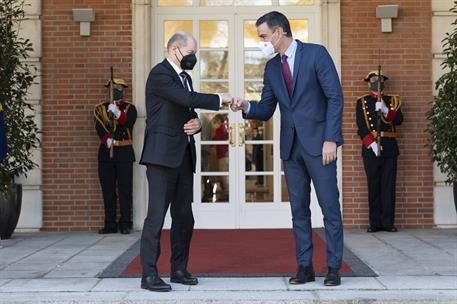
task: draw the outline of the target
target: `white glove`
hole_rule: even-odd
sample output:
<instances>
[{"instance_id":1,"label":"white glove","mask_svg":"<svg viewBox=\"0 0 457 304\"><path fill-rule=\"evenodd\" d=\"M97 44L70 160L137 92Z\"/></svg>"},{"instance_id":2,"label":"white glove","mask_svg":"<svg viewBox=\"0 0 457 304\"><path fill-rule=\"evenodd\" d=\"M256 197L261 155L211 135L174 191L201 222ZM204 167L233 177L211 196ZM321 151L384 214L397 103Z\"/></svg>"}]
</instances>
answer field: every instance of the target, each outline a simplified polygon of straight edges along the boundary
<instances>
[{"instance_id":1,"label":"white glove","mask_svg":"<svg viewBox=\"0 0 457 304\"><path fill-rule=\"evenodd\" d=\"M370 144L370 146L372 150L376 157L378 154L378 147L377 142L374 142Z\"/></svg>"},{"instance_id":2,"label":"white glove","mask_svg":"<svg viewBox=\"0 0 457 304\"><path fill-rule=\"evenodd\" d=\"M381 110L384 115L386 116L388 113L388 109L383 100L376 102L375 107L375 111L377 111Z\"/></svg>"},{"instance_id":3,"label":"white glove","mask_svg":"<svg viewBox=\"0 0 457 304\"><path fill-rule=\"evenodd\" d=\"M121 114L121 111L119 109L116 105L111 103L110 105L109 103L108 111L113 113L115 115L116 119L120 119L119 118Z\"/></svg>"},{"instance_id":4,"label":"white glove","mask_svg":"<svg viewBox=\"0 0 457 304\"><path fill-rule=\"evenodd\" d=\"M113 143L113 139L112 138L108 138L106 142L107 148L110 148Z\"/></svg>"}]
</instances>

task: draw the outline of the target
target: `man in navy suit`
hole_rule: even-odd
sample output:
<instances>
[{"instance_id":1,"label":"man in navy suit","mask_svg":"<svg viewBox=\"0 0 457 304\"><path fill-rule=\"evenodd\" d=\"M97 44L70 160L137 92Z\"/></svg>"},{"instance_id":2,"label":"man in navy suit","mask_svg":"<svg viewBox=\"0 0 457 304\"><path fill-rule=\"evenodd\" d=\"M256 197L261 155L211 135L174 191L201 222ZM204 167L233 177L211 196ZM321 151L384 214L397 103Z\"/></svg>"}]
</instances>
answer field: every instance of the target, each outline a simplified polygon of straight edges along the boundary
<instances>
[{"instance_id":1,"label":"man in navy suit","mask_svg":"<svg viewBox=\"0 0 457 304\"><path fill-rule=\"evenodd\" d=\"M324 218L326 236L328 272L324 281L325 286L341 285L341 280L339 271L342 262L343 248L343 232L336 173L336 159L337 147L343 143L342 130L343 95L338 75L333 62L326 49L320 45L305 43L293 39L289 22L285 16L278 12L270 12L258 19L256 23L258 35L261 40L260 47L267 57L277 52L277 55L267 62L264 75L264 85L260 102L256 103L236 98L231 107L234 111L243 110L243 117L248 119L267 120L272 116L278 103L281 113L280 150L281 158L284 162L286 180L290 197L294 235L296 243L297 274L289 280L289 284L302 284L316 280L312 262L312 236L310 202L310 184L312 180Z\"/></svg>"}]
</instances>

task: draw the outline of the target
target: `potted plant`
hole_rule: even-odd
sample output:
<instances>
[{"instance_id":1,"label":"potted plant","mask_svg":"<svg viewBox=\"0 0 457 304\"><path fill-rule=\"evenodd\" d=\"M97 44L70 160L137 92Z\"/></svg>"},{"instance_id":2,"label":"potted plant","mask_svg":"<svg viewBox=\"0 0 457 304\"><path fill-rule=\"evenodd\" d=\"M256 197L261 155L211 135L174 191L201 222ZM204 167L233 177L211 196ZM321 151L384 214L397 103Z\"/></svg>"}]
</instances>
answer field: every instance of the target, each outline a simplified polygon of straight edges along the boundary
<instances>
[{"instance_id":1,"label":"potted plant","mask_svg":"<svg viewBox=\"0 0 457 304\"><path fill-rule=\"evenodd\" d=\"M428 130L431 135L431 154L433 159L437 164L440 169L447 177L446 182L453 185L454 202L457 212L457 112L457 30L454 28L453 32L447 33L443 41L443 52L445 56L441 66L445 72L435 83L435 87L437 94L435 98L431 109L427 114L430 123L429 124ZM457 1L454 1L454 7L449 10L457 14ZM457 20L452 23L453 27L457 25Z\"/></svg>"},{"instance_id":2,"label":"potted plant","mask_svg":"<svg viewBox=\"0 0 457 304\"><path fill-rule=\"evenodd\" d=\"M4 129L6 133L7 149L6 157L0 163L0 235L2 239L9 238L15 229L20 214L22 190L21 186L15 184L14 179L20 175L26 176L27 172L37 166L32 159L33 150L39 146L38 127L34 121L34 111L32 107L27 101L28 90L34 82L36 70L25 62L33 48L30 41L19 36L20 21L25 18L24 1L10 0L0 0L0 101L3 109Z\"/></svg>"}]
</instances>

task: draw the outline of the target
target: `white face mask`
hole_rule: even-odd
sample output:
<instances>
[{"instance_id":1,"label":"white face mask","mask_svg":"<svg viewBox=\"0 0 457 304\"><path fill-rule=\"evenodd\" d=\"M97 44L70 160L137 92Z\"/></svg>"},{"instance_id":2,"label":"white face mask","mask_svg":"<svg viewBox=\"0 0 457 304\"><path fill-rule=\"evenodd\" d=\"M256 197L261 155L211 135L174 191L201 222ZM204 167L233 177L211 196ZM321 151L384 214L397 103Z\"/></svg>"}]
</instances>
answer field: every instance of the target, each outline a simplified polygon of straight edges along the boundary
<instances>
[{"instance_id":1,"label":"white face mask","mask_svg":"<svg viewBox=\"0 0 457 304\"><path fill-rule=\"evenodd\" d=\"M259 41L259 47L265 56L268 57L274 54L275 52L273 44L270 41L266 42L261 41L260 43Z\"/></svg>"},{"instance_id":2,"label":"white face mask","mask_svg":"<svg viewBox=\"0 0 457 304\"><path fill-rule=\"evenodd\" d=\"M265 56L268 57L274 54L275 52L275 47L272 43L271 41L266 42L262 41L260 42L259 43L259 47ZM282 38L282 35L276 43L275 44L277 46ZM273 33L274 34L276 31L273 32Z\"/></svg>"}]
</instances>

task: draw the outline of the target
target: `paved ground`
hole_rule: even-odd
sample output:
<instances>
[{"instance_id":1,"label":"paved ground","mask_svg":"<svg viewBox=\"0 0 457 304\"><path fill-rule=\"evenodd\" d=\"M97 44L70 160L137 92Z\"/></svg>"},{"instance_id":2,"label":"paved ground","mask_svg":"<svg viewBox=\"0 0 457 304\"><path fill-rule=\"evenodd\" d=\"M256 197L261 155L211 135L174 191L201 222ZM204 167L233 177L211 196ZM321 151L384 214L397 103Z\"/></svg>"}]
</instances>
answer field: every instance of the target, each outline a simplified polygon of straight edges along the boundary
<instances>
[{"instance_id":1,"label":"paved ground","mask_svg":"<svg viewBox=\"0 0 457 304\"><path fill-rule=\"evenodd\" d=\"M457 303L457 229L406 230L395 233L382 232L374 234L368 234L362 231L350 230L345 231L345 243L354 253L377 273L379 277L366 277L344 278L341 286L329 288L323 286L323 278L317 278L316 282L298 286L290 286L285 277L265 278L200 278L200 285L189 287L173 284L173 293L153 293L139 289L140 279L123 278L119 279L98 279L97 275L138 239L140 234L100 236L94 233L53 233L15 234L13 239L1 242L0 257L0 303L186 303L380 303Z\"/></svg>"}]
</instances>

